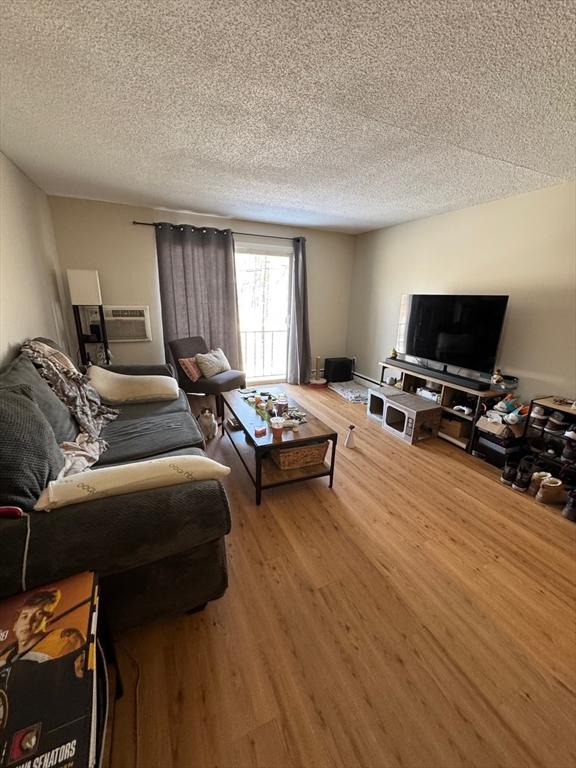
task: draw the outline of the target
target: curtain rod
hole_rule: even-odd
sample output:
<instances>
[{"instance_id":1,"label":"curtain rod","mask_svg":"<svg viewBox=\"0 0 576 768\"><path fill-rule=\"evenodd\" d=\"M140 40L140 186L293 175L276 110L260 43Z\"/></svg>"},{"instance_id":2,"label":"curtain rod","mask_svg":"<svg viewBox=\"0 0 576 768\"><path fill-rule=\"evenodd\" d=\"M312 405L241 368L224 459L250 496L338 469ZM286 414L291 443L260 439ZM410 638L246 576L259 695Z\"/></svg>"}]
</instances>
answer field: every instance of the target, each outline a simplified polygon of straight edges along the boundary
<instances>
[{"instance_id":1,"label":"curtain rod","mask_svg":"<svg viewBox=\"0 0 576 768\"><path fill-rule=\"evenodd\" d=\"M259 237L275 239L293 240L297 238L279 236L267 235L252 233L240 232L232 231L232 235L236 235L252 237ZM152 227L157 226L152 222L145 222L133 220L132 225L150 226Z\"/></svg>"}]
</instances>

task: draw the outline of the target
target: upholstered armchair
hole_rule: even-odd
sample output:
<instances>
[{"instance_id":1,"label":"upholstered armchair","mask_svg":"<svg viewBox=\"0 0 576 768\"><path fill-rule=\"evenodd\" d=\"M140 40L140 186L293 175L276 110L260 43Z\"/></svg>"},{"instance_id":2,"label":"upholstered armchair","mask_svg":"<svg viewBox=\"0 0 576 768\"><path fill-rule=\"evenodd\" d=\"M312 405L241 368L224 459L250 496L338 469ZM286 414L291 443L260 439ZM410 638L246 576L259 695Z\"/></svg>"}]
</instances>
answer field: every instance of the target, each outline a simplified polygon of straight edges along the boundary
<instances>
[{"instance_id":1,"label":"upholstered armchair","mask_svg":"<svg viewBox=\"0 0 576 768\"><path fill-rule=\"evenodd\" d=\"M168 343L173 359L173 363L176 370L179 386L187 393L210 394L215 395L217 415L223 417L222 393L246 386L246 377L244 372L236 370L228 370L208 378L201 377L193 383L178 361L182 358L190 358L209 351L208 347L203 337L196 336L174 340Z\"/></svg>"}]
</instances>

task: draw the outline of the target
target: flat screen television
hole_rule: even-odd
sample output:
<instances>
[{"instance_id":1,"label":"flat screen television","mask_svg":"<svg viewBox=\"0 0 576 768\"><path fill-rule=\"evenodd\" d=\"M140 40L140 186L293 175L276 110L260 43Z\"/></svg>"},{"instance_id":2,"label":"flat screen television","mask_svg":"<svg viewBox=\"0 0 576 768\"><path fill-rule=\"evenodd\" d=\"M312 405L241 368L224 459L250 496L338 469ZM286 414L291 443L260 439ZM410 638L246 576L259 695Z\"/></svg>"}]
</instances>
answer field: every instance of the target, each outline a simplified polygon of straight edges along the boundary
<instances>
[{"instance_id":1,"label":"flat screen television","mask_svg":"<svg viewBox=\"0 0 576 768\"><path fill-rule=\"evenodd\" d=\"M416 294L402 296L398 334L397 349L399 353L426 361L431 361L490 374L494 369L508 298L503 295L429 295Z\"/></svg>"}]
</instances>

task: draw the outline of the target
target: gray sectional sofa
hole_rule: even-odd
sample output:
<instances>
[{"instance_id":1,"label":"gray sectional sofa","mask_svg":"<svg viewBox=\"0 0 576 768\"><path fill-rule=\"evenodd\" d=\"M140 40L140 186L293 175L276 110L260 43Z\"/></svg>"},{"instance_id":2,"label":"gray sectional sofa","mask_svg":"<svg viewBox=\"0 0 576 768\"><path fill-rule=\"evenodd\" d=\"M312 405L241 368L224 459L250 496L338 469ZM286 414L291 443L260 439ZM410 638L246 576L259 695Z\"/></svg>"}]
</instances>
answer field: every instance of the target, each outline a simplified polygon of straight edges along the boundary
<instances>
[{"instance_id":1,"label":"gray sectional sofa","mask_svg":"<svg viewBox=\"0 0 576 768\"><path fill-rule=\"evenodd\" d=\"M133 493L71 505L45 513L32 511L34 493L29 493L30 543L27 561L27 587L32 588L84 570L94 570L100 577L103 605L112 630L122 630L170 613L194 611L222 595L228 586L224 537L230 531L230 511L225 491L219 481L194 481L171 487ZM96 466L109 466L164 456L203 453L204 440L184 393L180 392L179 400L119 405L120 416L104 428L102 435L109 444ZM0 389L25 384L32 390L33 399L50 425L58 443L75 438L78 431L75 420L28 359L19 354L0 374ZM26 522L23 518L12 520L0 519L0 598L20 591ZM173 375L170 366L110 366L111 370L122 373ZM9 495L6 467L0 466L0 505L6 504Z\"/></svg>"}]
</instances>

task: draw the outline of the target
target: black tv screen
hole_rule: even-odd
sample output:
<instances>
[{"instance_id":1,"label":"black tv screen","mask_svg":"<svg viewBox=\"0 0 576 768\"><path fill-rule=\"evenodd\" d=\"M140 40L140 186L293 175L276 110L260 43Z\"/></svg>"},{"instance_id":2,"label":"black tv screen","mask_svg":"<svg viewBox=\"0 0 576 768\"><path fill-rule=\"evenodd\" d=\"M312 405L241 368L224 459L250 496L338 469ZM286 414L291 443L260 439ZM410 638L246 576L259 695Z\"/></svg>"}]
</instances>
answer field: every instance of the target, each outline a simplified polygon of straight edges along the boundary
<instances>
[{"instance_id":1,"label":"black tv screen","mask_svg":"<svg viewBox=\"0 0 576 768\"><path fill-rule=\"evenodd\" d=\"M399 352L406 355L481 372L493 372L504 318L509 296L483 295L406 295L402 297L397 348Z\"/></svg>"}]
</instances>

